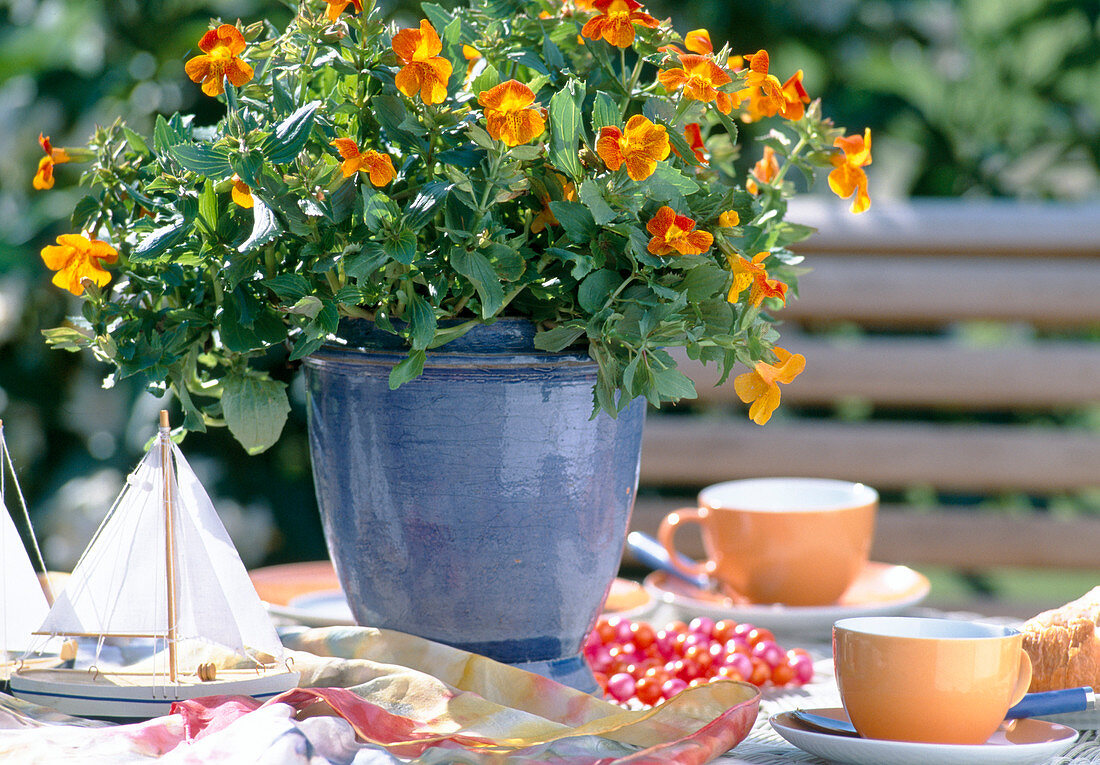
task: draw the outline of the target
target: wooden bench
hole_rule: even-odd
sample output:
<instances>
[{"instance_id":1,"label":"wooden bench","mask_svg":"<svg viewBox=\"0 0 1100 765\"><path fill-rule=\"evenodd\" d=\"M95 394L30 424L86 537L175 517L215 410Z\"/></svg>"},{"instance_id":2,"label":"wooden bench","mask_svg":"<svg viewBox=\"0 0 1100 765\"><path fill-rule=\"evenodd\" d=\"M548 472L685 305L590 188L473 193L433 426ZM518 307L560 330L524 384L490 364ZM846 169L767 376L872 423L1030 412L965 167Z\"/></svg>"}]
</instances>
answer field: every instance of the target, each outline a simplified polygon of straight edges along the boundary
<instances>
[{"instance_id":1,"label":"wooden bench","mask_svg":"<svg viewBox=\"0 0 1100 765\"><path fill-rule=\"evenodd\" d=\"M696 381L699 400L663 412L650 411L643 448L640 491L632 526L652 534L667 511L693 503L694 492L708 484L735 478L780 474L858 479L879 489L884 499L872 555L876 560L975 569L1004 566L1100 568L1100 519L1077 514L1065 519L1046 509L1050 499L1100 488L1100 265L1100 206L932 199L892 205L878 202L863 216L849 216L844 205L812 200L793 207L788 218L820 229L802 248L812 271L800 279L800 295L779 314L783 348L806 355L807 369L792 385L782 386L782 406L764 428L750 422L729 381L716 389L717 372L680 357L686 373ZM1006 496L1040 509L1022 514L1004 511ZM701 557L701 544L691 533L683 533L685 552Z\"/></svg>"}]
</instances>

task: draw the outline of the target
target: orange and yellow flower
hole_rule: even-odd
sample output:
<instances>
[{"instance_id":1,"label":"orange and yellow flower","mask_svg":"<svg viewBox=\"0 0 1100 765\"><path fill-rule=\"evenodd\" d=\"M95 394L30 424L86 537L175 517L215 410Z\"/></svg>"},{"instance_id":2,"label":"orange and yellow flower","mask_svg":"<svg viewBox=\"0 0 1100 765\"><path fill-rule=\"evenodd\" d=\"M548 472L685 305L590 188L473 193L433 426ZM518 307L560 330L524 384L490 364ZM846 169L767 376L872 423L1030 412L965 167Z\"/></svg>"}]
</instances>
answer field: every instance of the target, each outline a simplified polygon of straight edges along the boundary
<instances>
[{"instance_id":1,"label":"orange and yellow flower","mask_svg":"<svg viewBox=\"0 0 1100 765\"><path fill-rule=\"evenodd\" d=\"M610 170L617 171L625 163L628 176L635 181L642 181L652 175L656 168L656 163L667 158L670 152L670 145L666 127L655 124L642 115L634 115L627 121L624 132L615 126L606 126L602 128L596 146L597 152Z\"/></svg>"},{"instance_id":2,"label":"orange and yellow flower","mask_svg":"<svg viewBox=\"0 0 1100 765\"><path fill-rule=\"evenodd\" d=\"M185 72L193 82L202 83L202 91L209 96L217 96L224 92L223 77L236 87L241 87L253 78L253 68L238 57L246 49L246 43L241 33L234 25L223 24L207 32L200 40L198 46L203 54L189 59L185 65Z\"/></svg>"},{"instance_id":3,"label":"orange and yellow flower","mask_svg":"<svg viewBox=\"0 0 1100 765\"><path fill-rule=\"evenodd\" d=\"M530 142L544 132L546 121L539 108L531 106L536 96L528 86L513 79L502 83L478 95L478 102L484 109L487 132L496 140L501 140L508 146L514 146Z\"/></svg>"},{"instance_id":4,"label":"orange and yellow flower","mask_svg":"<svg viewBox=\"0 0 1100 765\"><path fill-rule=\"evenodd\" d=\"M250 208L254 207L254 200L249 187L236 173L231 178L231 198L234 203L243 208Z\"/></svg>"},{"instance_id":5,"label":"orange and yellow flower","mask_svg":"<svg viewBox=\"0 0 1100 765\"><path fill-rule=\"evenodd\" d=\"M777 345L773 350L777 360L774 364L759 361L752 371L738 376L734 381L734 388L742 402L750 403L749 416L756 424L764 426L780 403L781 395L778 383L789 384L804 370L806 361L802 354L793 354Z\"/></svg>"},{"instance_id":6,"label":"orange and yellow flower","mask_svg":"<svg viewBox=\"0 0 1100 765\"><path fill-rule=\"evenodd\" d=\"M803 118L805 111L805 105L810 103L810 98L802 83L803 71L800 69L783 84L781 89L784 97L784 103L780 108L780 113L783 117L792 121L797 121Z\"/></svg>"},{"instance_id":7,"label":"orange and yellow flower","mask_svg":"<svg viewBox=\"0 0 1100 765\"><path fill-rule=\"evenodd\" d=\"M685 98L706 103L715 102L720 111L728 114L739 102L738 95L718 90L733 81L731 76L708 57L695 54L678 55L681 66L660 71L657 76L662 85L671 93L681 89Z\"/></svg>"},{"instance_id":8,"label":"orange and yellow flower","mask_svg":"<svg viewBox=\"0 0 1100 765\"><path fill-rule=\"evenodd\" d=\"M338 138L330 143L336 147L342 158L341 170L345 179L361 171L368 174L371 182L374 186L379 187L391 182L396 175L392 160L389 155L373 150L362 152L353 140L349 138Z\"/></svg>"},{"instance_id":9,"label":"orange and yellow flower","mask_svg":"<svg viewBox=\"0 0 1100 765\"><path fill-rule=\"evenodd\" d=\"M481 52L472 46L464 44L462 47L463 56L467 62L465 81L466 85L471 81L474 71L482 57Z\"/></svg>"},{"instance_id":10,"label":"orange and yellow flower","mask_svg":"<svg viewBox=\"0 0 1100 765\"><path fill-rule=\"evenodd\" d=\"M660 24L654 17L640 10L643 6L634 0L594 0L592 6L598 14L586 22L581 31L582 37L594 40L603 39L612 45L622 48L630 47L633 43L635 35L634 24L654 29Z\"/></svg>"},{"instance_id":11,"label":"orange and yellow flower","mask_svg":"<svg viewBox=\"0 0 1100 765\"><path fill-rule=\"evenodd\" d=\"M751 286L748 304L757 308L765 298L774 297L785 302L787 286L784 282L769 278L763 262L770 254L765 251L756 254L751 261L739 255L727 255L727 262L733 274L733 281L727 296L728 303L736 303L742 292Z\"/></svg>"},{"instance_id":12,"label":"orange and yellow flower","mask_svg":"<svg viewBox=\"0 0 1100 765\"><path fill-rule=\"evenodd\" d=\"M351 4L356 12L360 14L363 10L362 0L324 0L328 5L326 16L330 21L335 22L348 5Z\"/></svg>"},{"instance_id":13,"label":"orange and yellow flower","mask_svg":"<svg viewBox=\"0 0 1100 765\"><path fill-rule=\"evenodd\" d=\"M705 146L702 135L700 123L694 122L685 124L684 133L690 147L697 161L702 164L708 164L705 152Z\"/></svg>"},{"instance_id":14,"label":"orange and yellow flower","mask_svg":"<svg viewBox=\"0 0 1100 765\"><path fill-rule=\"evenodd\" d=\"M869 207L871 202L868 192L868 181L866 173L863 168L871 163L871 138L870 129L866 128L864 136L854 135L835 138L834 146L842 150L842 154L833 154L831 158L834 169L829 173L828 180L830 188L842 199L856 193L850 210L854 213L865 212Z\"/></svg>"},{"instance_id":15,"label":"orange and yellow flower","mask_svg":"<svg viewBox=\"0 0 1100 765\"><path fill-rule=\"evenodd\" d=\"M740 223L739 213L735 210L730 209L720 213L718 222L720 227L727 228L737 227Z\"/></svg>"},{"instance_id":16,"label":"orange and yellow flower","mask_svg":"<svg viewBox=\"0 0 1100 765\"><path fill-rule=\"evenodd\" d=\"M405 95L412 98L418 91L425 104L440 104L446 99L448 82L453 71L452 63L439 55L442 51L442 43L436 31L429 21L425 19L420 22L420 29L401 29L392 39L392 48L404 65L395 78L396 87Z\"/></svg>"},{"instance_id":17,"label":"orange and yellow flower","mask_svg":"<svg viewBox=\"0 0 1100 765\"><path fill-rule=\"evenodd\" d=\"M779 166L774 149L770 146L765 146L762 159L755 164L751 172L751 176L746 183L746 190L753 195L760 193L757 182L767 184L771 183L777 176L779 171Z\"/></svg>"},{"instance_id":18,"label":"orange and yellow flower","mask_svg":"<svg viewBox=\"0 0 1100 765\"><path fill-rule=\"evenodd\" d=\"M714 49L708 31L704 28L689 31L684 37L684 45L688 52L704 55L709 55L713 53ZM658 48L659 51L668 53L679 54L683 54L686 52L674 44L670 44Z\"/></svg>"},{"instance_id":19,"label":"orange and yellow flower","mask_svg":"<svg viewBox=\"0 0 1100 765\"><path fill-rule=\"evenodd\" d=\"M695 230L696 221L686 216L679 215L670 207L666 205L661 207L647 225L647 230L652 236L647 248L651 254L662 256L676 254L684 255L705 253L713 245L713 237L709 232Z\"/></svg>"},{"instance_id":20,"label":"orange and yellow flower","mask_svg":"<svg viewBox=\"0 0 1100 765\"><path fill-rule=\"evenodd\" d=\"M107 243L96 239L90 239L80 234L65 234L58 237L56 245L48 245L41 250L41 257L48 268L57 272L52 279L53 284L68 291L77 296L82 295L85 289L83 281L87 279L102 287L110 282L111 274L102 267L102 263L114 263L117 259L117 251Z\"/></svg>"},{"instance_id":21,"label":"orange and yellow flower","mask_svg":"<svg viewBox=\"0 0 1100 765\"><path fill-rule=\"evenodd\" d=\"M766 50L762 49L748 57L748 67L744 74L746 87L738 92L739 99L749 101L748 113L744 119L750 122L773 116L788 104L788 95L777 77L769 73L770 57ZM789 97L797 100L797 93Z\"/></svg>"},{"instance_id":22,"label":"orange and yellow flower","mask_svg":"<svg viewBox=\"0 0 1100 765\"><path fill-rule=\"evenodd\" d=\"M40 159L32 184L35 189L42 190L51 189L54 184L53 169L54 165L70 162L71 158L65 149L52 147L49 137L44 136L40 133L38 141L46 155Z\"/></svg>"}]
</instances>

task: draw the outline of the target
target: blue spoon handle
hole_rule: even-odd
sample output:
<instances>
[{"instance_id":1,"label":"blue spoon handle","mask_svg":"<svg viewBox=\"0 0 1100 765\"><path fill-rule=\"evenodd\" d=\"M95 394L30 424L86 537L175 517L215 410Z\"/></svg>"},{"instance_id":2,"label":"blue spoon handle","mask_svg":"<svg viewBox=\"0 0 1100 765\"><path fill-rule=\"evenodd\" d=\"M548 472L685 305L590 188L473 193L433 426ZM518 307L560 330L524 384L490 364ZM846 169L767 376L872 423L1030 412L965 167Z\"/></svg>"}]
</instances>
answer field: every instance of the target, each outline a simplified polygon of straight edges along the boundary
<instances>
[{"instance_id":1,"label":"blue spoon handle","mask_svg":"<svg viewBox=\"0 0 1100 765\"><path fill-rule=\"evenodd\" d=\"M1095 707L1094 692L1089 686L1069 689L1031 693L1027 694L1019 703L1010 709L1006 715L1006 719L1014 719L1064 713L1086 711Z\"/></svg>"},{"instance_id":2,"label":"blue spoon handle","mask_svg":"<svg viewBox=\"0 0 1100 765\"><path fill-rule=\"evenodd\" d=\"M697 577L683 573L672 565L667 551L657 540L642 532L634 531L627 535L627 545L634 557L644 564L652 568L666 572L702 589L708 589L710 585L709 579L704 576ZM691 566L695 563L683 555L677 554L680 561L687 566Z\"/></svg>"}]
</instances>

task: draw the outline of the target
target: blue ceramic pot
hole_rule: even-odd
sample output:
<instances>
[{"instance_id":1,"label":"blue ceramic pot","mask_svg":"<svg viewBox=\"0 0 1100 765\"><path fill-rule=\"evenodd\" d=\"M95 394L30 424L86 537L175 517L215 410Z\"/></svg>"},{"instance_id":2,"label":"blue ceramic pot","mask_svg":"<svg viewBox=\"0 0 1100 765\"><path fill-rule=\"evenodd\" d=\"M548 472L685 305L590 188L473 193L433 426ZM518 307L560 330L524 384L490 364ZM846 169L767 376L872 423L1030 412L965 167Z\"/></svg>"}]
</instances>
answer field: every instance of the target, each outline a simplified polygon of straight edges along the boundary
<instances>
[{"instance_id":1,"label":"blue ceramic pot","mask_svg":"<svg viewBox=\"0 0 1100 765\"><path fill-rule=\"evenodd\" d=\"M533 345L534 327L527 321L503 319L428 353L423 375L393 391L387 386L390 369L406 355L394 337L361 322L349 322L341 331L351 347L327 347L305 360L309 393L309 433L315 485L330 555L358 623L404 631L527 668L592 692L596 685L579 653L618 568L637 487L645 401L639 398L615 419L603 413L590 420L597 367L586 354L538 352Z\"/></svg>"}]
</instances>

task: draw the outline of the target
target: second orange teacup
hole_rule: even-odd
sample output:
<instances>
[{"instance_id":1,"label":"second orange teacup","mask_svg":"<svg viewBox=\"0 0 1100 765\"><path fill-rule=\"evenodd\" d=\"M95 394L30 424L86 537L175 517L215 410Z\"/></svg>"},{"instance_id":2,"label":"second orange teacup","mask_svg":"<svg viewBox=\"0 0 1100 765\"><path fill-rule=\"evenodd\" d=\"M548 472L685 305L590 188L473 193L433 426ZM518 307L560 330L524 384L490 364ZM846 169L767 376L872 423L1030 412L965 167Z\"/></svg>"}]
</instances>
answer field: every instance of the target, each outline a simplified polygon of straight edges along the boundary
<instances>
[{"instance_id":1,"label":"second orange teacup","mask_svg":"<svg viewBox=\"0 0 1100 765\"><path fill-rule=\"evenodd\" d=\"M1022 633L1009 627L943 619L907 617L857 617L836 621L833 631L834 668L841 698L853 725L862 737L913 742L972 745L984 744L1000 725L1010 707L1019 702L1028 689L1032 667L1028 655L1022 648Z\"/></svg>"},{"instance_id":2,"label":"second orange teacup","mask_svg":"<svg viewBox=\"0 0 1100 765\"><path fill-rule=\"evenodd\" d=\"M686 508L669 514L662 522L657 536L678 568L694 576L704 572L754 603L778 603L797 606L827 605L836 602L867 564L878 503L877 491L863 484L827 479L778 477L730 481L710 486L699 493L697 508ZM684 523L699 523L708 560L693 569L676 564L674 538L676 530Z\"/></svg>"}]
</instances>

